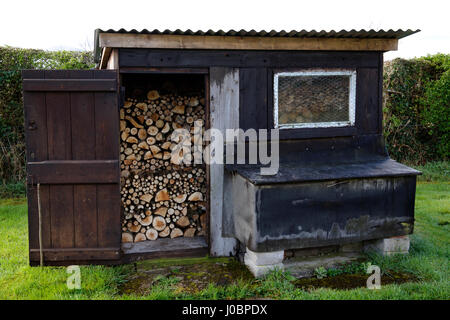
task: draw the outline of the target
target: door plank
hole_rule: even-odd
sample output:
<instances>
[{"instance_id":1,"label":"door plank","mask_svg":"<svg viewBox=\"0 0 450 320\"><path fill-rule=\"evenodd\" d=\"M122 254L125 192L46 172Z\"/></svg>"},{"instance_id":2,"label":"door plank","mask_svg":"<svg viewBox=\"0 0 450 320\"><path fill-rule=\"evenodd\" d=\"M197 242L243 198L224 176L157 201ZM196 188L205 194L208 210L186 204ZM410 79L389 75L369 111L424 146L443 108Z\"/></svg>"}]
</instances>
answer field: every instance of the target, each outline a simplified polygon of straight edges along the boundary
<instances>
[{"instance_id":1,"label":"door plank","mask_svg":"<svg viewBox=\"0 0 450 320\"><path fill-rule=\"evenodd\" d=\"M50 185L50 204L51 224L52 248L70 248L74 247L74 230L73 207L73 185Z\"/></svg>"},{"instance_id":2,"label":"door plank","mask_svg":"<svg viewBox=\"0 0 450 320\"><path fill-rule=\"evenodd\" d=\"M71 109L72 131L72 151L74 160L95 160L95 121L94 117L95 113L94 96L93 92L83 92L81 93L71 94ZM74 186L74 235L75 247L96 247L98 242L97 239L97 210L96 185L89 185L79 184ZM104 163L99 169L87 170L86 165L79 166L83 171L88 173L87 177L92 177L94 172L104 172Z\"/></svg>"},{"instance_id":3,"label":"door plank","mask_svg":"<svg viewBox=\"0 0 450 320\"><path fill-rule=\"evenodd\" d=\"M97 210L98 222L97 226L98 242L99 247L115 246L121 242L121 233L120 208L120 189L119 184L108 184L106 185L97 185Z\"/></svg>"},{"instance_id":4,"label":"door plank","mask_svg":"<svg viewBox=\"0 0 450 320\"><path fill-rule=\"evenodd\" d=\"M45 93L32 92L24 95L25 132L26 136L26 157L28 161L43 161L48 159L47 144L47 123ZM37 195L36 181L27 175L28 222L29 238L29 248L39 248L39 219ZM42 242L44 248L51 248L51 240L49 202L49 189L47 185L40 185L40 191L42 230Z\"/></svg>"},{"instance_id":5,"label":"door plank","mask_svg":"<svg viewBox=\"0 0 450 320\"><path fill-rule=\"evenodd\" d=\"M70 93L47 92L46 95L47 117L47 128L48 156L49 160L69 160L72 158L71 133ZM51 220L52 240L52 248L66 248L73 247L74 230L73 221L73 185L60 186L50 185L49 195Z\"/></svg>"}]
</instances>

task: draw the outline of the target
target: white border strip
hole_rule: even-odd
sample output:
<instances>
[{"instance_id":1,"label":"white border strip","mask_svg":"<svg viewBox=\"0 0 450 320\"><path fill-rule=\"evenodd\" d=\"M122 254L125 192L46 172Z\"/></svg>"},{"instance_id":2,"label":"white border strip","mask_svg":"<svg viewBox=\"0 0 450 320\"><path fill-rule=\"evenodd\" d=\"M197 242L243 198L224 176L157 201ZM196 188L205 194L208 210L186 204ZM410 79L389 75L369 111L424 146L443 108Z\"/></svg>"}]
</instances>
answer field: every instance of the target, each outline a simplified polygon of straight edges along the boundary
<instances>
[{"instance_id":1,"label":"white border strip","mask_svg":"<svg viewBox=\"0 0 450 320\"><path fill-rule=\"evenodd\" d=\"M282 129L311 128L324 128L333 127L354 126L355 122L356 89L356 70L342 69L314 69L314 70L291 72L279 72L274 75L274 127ZM333 122L298 123L278 124L278 80L280 76L288 77L303 76L328 76L330 75L345 75L350 76L349 95L349 121Z\"/></svg>"}]
</instances>

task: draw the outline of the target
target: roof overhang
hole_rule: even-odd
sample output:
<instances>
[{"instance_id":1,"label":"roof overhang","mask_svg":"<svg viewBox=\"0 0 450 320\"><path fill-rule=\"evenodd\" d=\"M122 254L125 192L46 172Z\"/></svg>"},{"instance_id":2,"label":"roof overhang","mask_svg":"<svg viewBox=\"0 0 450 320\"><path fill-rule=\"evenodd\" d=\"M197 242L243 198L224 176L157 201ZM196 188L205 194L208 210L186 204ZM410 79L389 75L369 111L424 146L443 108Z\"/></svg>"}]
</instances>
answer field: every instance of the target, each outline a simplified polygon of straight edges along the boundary
<instances>
[{"instance_id":1,"label":"roof overhang","mask_svg":"<svg viewBox=\"0 0 450 320\"><path fill-rule=\"evenodd\" d=\"M150 31L146 30L138 31L134 30L128 31L122 29L118 31L110 30L105 31L99 29L95 30L95 53L96 61L102 65L106 63L112 48L141 48L164 49L203 49L226 50L299 50L322 51L386 51L397 50L398 39L420 31L421 30L400 30L378 31L370 30L329 32L321 31L296 31L286 32L244 31L236 32L231 30L227 32L220 31L216 32L210 31L205 32L199 31L195 32L189 31L171 31L167 30L163 32L156 30Z\"/></svg>"}]
</instances>

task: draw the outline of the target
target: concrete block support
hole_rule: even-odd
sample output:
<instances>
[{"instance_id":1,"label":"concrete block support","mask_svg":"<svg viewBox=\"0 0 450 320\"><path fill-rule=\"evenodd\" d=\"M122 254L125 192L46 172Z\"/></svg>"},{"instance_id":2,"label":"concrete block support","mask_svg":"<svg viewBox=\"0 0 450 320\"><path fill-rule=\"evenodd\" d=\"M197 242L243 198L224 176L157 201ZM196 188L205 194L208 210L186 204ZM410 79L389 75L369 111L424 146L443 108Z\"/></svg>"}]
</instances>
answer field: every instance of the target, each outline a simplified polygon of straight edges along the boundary
<instances>
[{"instance_id":1,"label":"concrete block support","mask_svg":"<svg viewBox=\"0 0 450 320\"><path fill-rule=\"evenodd\" d=\"M409 252L410 242L409 236L400 236L396 237L366 241L364 244L364 251L374 250L382 255L387 256L395 254L406 254Z\"/></svg>"},{"instance_id":2,"label":"concrete block support","mask_svg":"<svg viewBox=\"0 0 450 320\"><path fill-rule=\"evenodd\" d=\"M283 262L284 255L284 251L266 252L256 252L252 251L247 248L244 258L244 263L256 278L262 277L270 271L276 269L284 269Z\"/></svg>"}]
</instances>

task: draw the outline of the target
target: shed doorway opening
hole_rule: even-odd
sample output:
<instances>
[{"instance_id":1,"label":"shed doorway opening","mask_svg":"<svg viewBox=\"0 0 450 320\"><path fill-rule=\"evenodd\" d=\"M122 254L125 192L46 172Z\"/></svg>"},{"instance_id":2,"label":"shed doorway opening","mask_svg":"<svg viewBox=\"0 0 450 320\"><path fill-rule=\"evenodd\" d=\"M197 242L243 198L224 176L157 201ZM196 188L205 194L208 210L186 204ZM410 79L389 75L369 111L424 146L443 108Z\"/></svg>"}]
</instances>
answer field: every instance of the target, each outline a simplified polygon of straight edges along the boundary
<instances>
[{"instance_id":1,"label":"shed doorway opening","mask_svg":"<svg viewBox=\"0 0 450 320\"><path fill-rule=\"evenodd\" d=\"M121 75L123 101L120 111L120 145L122 249L125 255L152 253L159 256L166 254L172 255L178 251L183 255L188 255L192 251L207 253L208 219L209 204L208 169L203 160L200 164L193 158L203 157L203 141L194 137L202 137L208 123L208 101L205 94L208 79L206 74L172 74L126 73Z\"/></svg>"}]
</instances>

